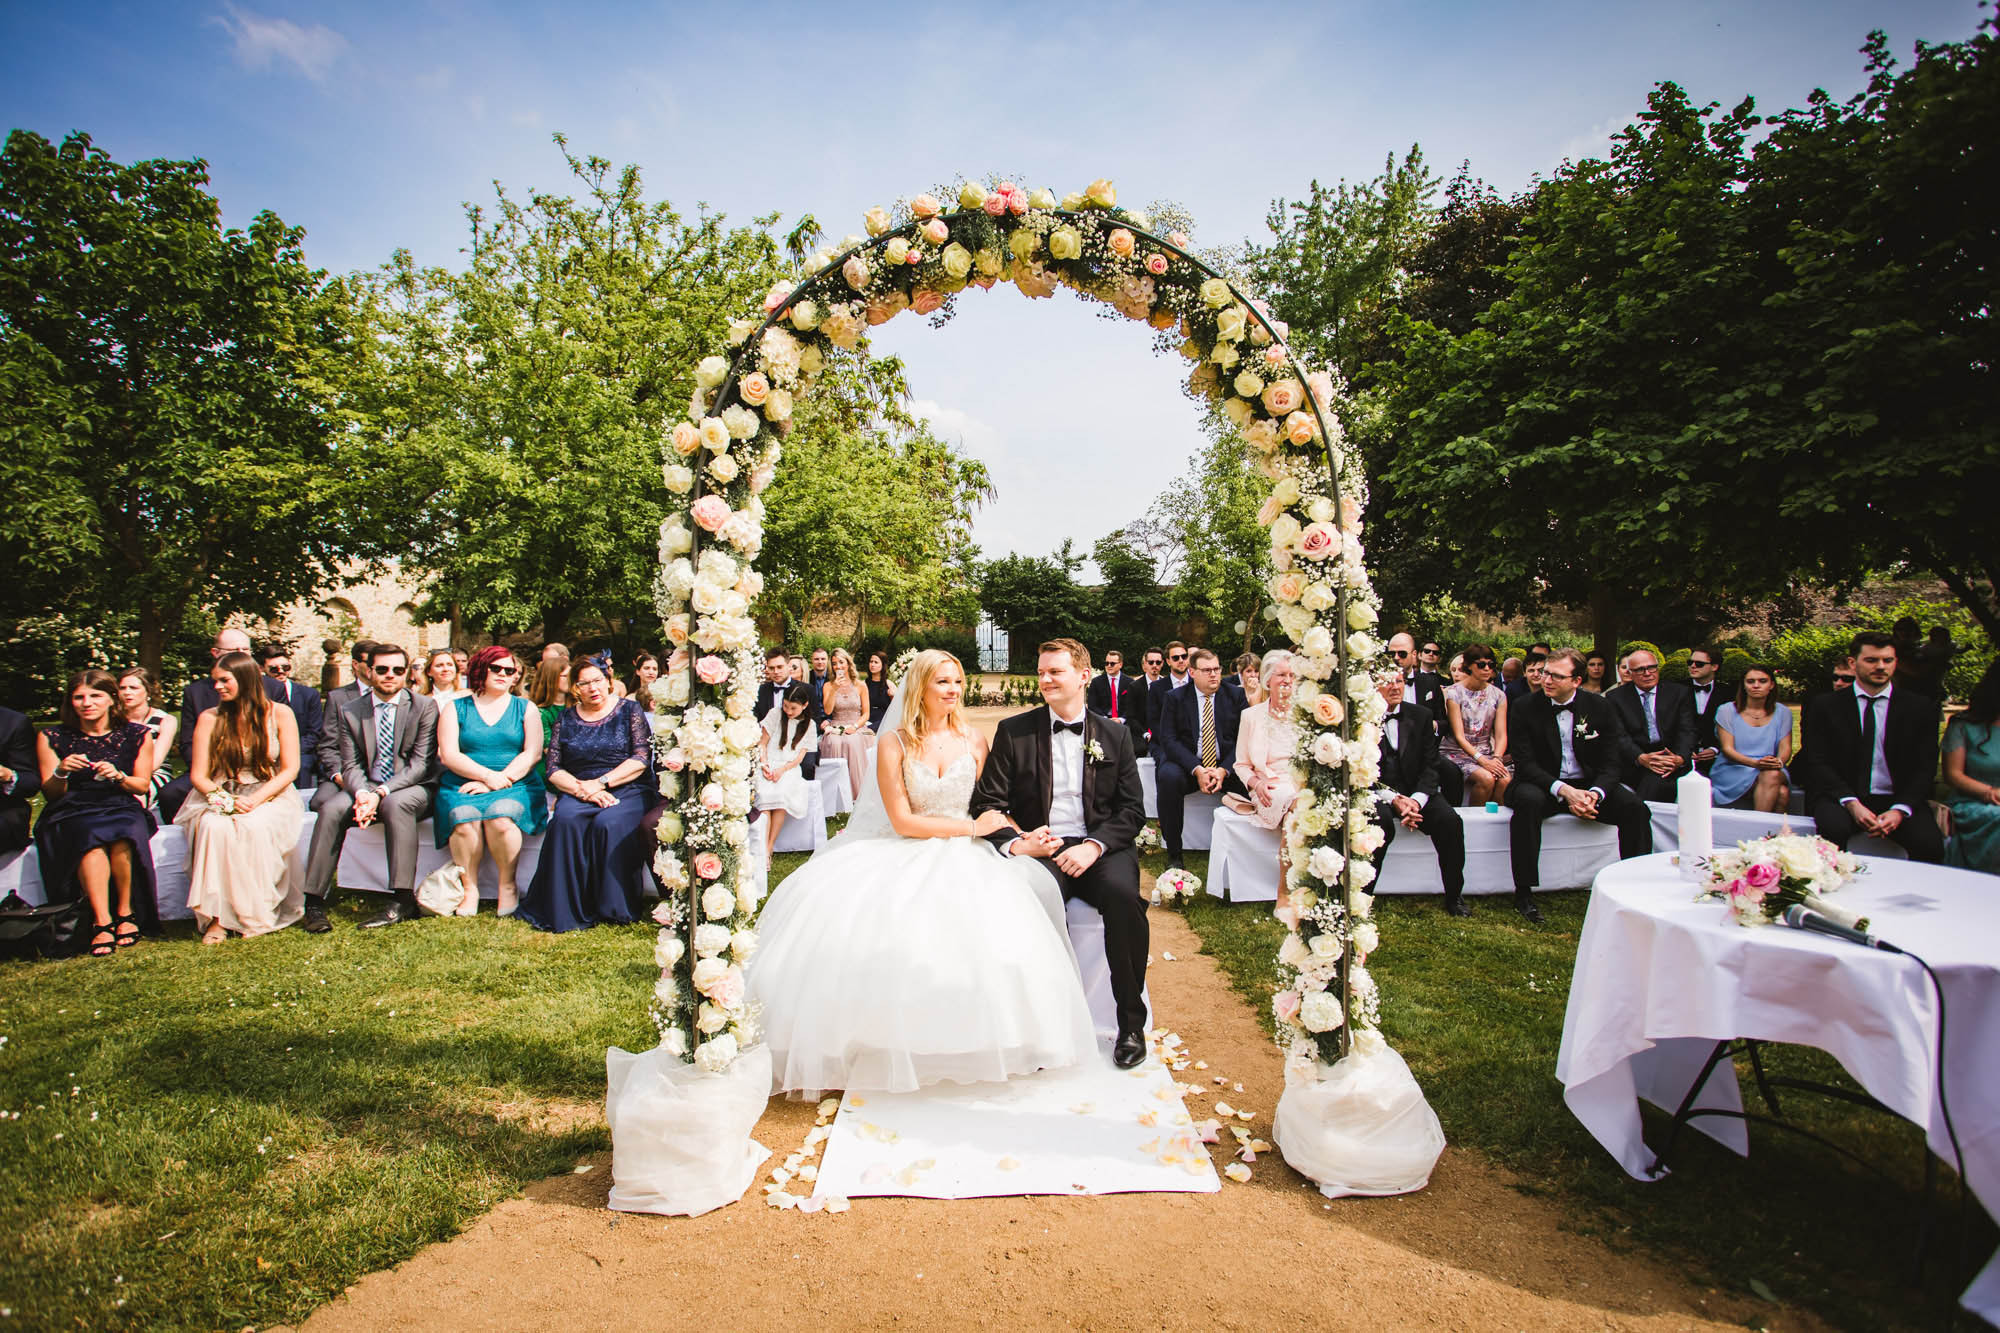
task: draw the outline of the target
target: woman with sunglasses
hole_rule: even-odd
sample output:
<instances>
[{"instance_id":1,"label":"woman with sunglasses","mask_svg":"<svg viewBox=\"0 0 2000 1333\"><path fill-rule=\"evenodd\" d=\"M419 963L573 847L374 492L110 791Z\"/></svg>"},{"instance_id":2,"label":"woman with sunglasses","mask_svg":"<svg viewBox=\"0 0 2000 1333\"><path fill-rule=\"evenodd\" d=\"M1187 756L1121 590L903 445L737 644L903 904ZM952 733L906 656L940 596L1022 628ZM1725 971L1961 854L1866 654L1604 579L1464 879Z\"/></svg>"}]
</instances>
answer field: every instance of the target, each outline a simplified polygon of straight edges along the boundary
<instances>
[{"instance_id":1,"label":"woman with sunglasses","mask_svg":"<svg viewBox=\"0 0 2000 1333\"><path fill-rule=\"evenodd\" d=\"M518 690L523 667L509 648L489 645L469 657L467 675L470 691L440 706L438 720L439 757L444 771L435 796L434 824L438 847L447 847L468 889L456 915L473 916L478 910L477 873L483 851L493 857L498 885L498 915L512 915L518 904L517 866L524 836L540 833L546 827L548 802L537 768L544 751L542 715Z\"/></svg>"},{"instance_id":2,"label":"woman with sunglasses","mask_svg":"<svg viewBox=\"0 0 2000 1333\"><path fill-rule=\"evenodd\" d=\"M1440 740L1440 753L1464 775L1466 804L1475 805L1502 800L1512 776L1508 755L1506 695L1495 682L1498 662L1492 648L1476 643L1464 649L1463 679L1445 688L1446 726Z\"/></svg>"}]
</instances>

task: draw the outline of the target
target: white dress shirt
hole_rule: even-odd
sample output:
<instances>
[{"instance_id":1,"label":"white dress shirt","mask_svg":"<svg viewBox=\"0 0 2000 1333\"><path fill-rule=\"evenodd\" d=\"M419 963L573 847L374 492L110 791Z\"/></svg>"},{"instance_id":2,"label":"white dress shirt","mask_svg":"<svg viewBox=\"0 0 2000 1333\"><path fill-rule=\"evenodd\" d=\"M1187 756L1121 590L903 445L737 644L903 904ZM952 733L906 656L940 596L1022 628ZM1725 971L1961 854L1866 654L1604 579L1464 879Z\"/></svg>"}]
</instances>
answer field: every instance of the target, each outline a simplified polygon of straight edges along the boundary
<instances>
[{"instance_id":1,"label":"white dress shirt","mask_svg":"<svg viewBox=\"0 0 2000 1333\"><path fill-rule=\"evenodd\" d=\"M1087 830L1083 804L1084 738L1080 733L1053 730L1057 723L1083 722L1086 710L1080 708L1075 719L1058 718L1051 708L1051 748L1052 780L1048 827L1051 833L1064 838L1082 837Z\"/></svg>"},{"instance_id":2,"label":"white dress shirt","mask_svg":"<svg viewBox=\"0 0 2000 1333\"><path fill-rule=\"evenodd\" d=\"M1869 695L1857 680L1853 688L1856 698L1857 726L1865 726L1868 704L1871 699L1879 701L1873 705L1875 712L1876 732L1873 752L1870 758L1870 790L1863 795L1892 794L1895 789L1886 754L1886 738L1889 701L1893 693L1893 682L1886 684L1878 695ZM1898 803L1890 807L1909 817L1913 813L1907 805Z\"/></svg>"},{"instance_id":3,"label":"white dress shirt","mask_svg":"<svg viewBox=\"0 0 2000 1333\"><path fill-rule=\"evenodd\" d=\"M1391 750L1400 750L1400 714L1401 704L1397 710L1388 714L1384 721L1384 735ZM1410 799L1415 800L1421 808L1427 805L1429 792L1420 791L1410 794ZM1402 794L1391 790L1387 799Z\"/></svg>"}]
</instances>

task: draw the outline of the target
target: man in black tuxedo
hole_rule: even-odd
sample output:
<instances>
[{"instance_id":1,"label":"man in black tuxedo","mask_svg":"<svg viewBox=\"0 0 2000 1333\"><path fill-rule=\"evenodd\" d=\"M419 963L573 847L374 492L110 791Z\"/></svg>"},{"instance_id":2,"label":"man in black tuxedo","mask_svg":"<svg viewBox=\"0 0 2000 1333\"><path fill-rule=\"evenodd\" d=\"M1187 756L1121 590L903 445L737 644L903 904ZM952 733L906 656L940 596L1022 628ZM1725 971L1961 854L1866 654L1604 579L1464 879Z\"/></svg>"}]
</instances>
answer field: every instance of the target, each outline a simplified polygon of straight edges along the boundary
<instances>
[{"instance_id":1,"label":"man in black tuxedo","mask_svg":"<svg viewBox=\"0 0 2000 1333\"><path fill-rule=\"evenodd\" d=\"M1696 647L1690 651L1689 664L1690 688L1696 725L1695 749L1693 756L1695 767L1706 776L1718 754L1715 717L1721 706L1733 700L1734 692L1719 680L1720 655L1712 648Z\"/></svg>"},{"instance_id":2,"label":"man in black tuxedo","mask_svg":"<svg viewBox=\"0 0 2000 1333\"><path fill-rule=\"evenodd\" d=\"M769 712L778 705L785 687L791 680L789 654L781 647L773 647L767 650L765 657L765 678L760 684L753 711L757 721L762 722Z\"/></svg>"},{"instance_id":3,"label":"man in black tuxedo","mask_svg":"<svg viewBox=\"0 0 2000 1333\"><path fill-rule=\"evenodd\" d=\"M313 827L305 879L305 909L324 920L324 903L333 886L347 830L380 820L384 827L393 900L384 912L362 924L365 929L384 926L414 917L418 827L429 815L439 772L436 701L407 688L410 659L398 645L371 644L369 692L344 705L334 721L340 760L340 783L322 785L329 798L313 801L320 814ZM379 743L385 729L391 741L386 749Z\"/></svg>"},{"instance_id":4,"label":"man in black tuxedo","mask_svg":"<svg viewBox=\"0 0 2000 1333\"><path fill-rule=\"evenodd\" d=\"M1234 754L1241 712L1249 705L1241 688L1223 684L1220 659L1209 649L1193 649L1188 686L1167 692L1155 731L1153 749L1159 822L1170 868L1183 866L1184 799L1189 792L1248 794L1234 771Z\"/></svg>"},{"instance_id":5,"label":"man in black tuxedo","mask_svg":"<svg viewBox=\"0 0 2000 1333\"><path fill-rule=\"evenodd\" d=\"M1601 697L1613 707L1626 751L1621 776L1643 801L1673 802L1677 799L1676 780L1688 771L1696 745L1697 731L1692 692L1687 686L1660 680L1658 660L1650 650L1637 647L1621 661L1630 681L1610 689Z\"/></svg>"},{"instance_id":6,"label":"man in black tuxedo","mask_svg":"<svg viewBox=\"0 0 2000 1333\"><path fill-rule=\"evenodd\" d=\"M1388 710L1383 722L1380 755L1380 783L1372 817L1386 839L1373 857L1378 876L1398 825L1427 835L1435 849L1445 893L1444 910L1452 916L1470 916L1471 910L1463 901L1465 844L1462 820L1454 807L1443 799L1435 780L1439 745L1434 719L1423 706L1404 702L1405 688L1401 675L1386 675L1378 688Z\"/></svg>"},{"instance_id":7,"label":"man in black tuxedo","mask_svg":"<svg viewBox=\"0 0 2000 1333\"><path fill-rule=\"evenodd\" d=\"M318 762L319 741L322 729L322 702L317 691L294 680L291 653L283 644L268 643L257 651L256 658L265 676L279 683L281 692L277 699L291 709L297 721L301 762L295 786L310 789L319 781Z\"/></svg>"},{"instance_id":8,"label":"man in black tuxedo","mask_svg":"<svg viewBox=\"0 0 2000 1333\"><path fill-rule=\"evenodd\" d=\"M31 801L41 786L35 731L23 713L0 706L0 854L22 851L30 842Z\"/></svg>"},{"instance_id":9,"label":"man in black tuxedo","mask_svg":"<svg viewBox=\"0 0 2000 1333\"><path fill-rule=\"evenodd\" d=\"M1190 679L1190 648L1178 641L1168 643L1165 652L1166 668L1148 687L1147 710L1147 730L1155 746L1161 731L1161 717L1170 692L1184 687Z\"/></svg>"},{"instance_id":10,"label":"man in black tuxedo","mask_svg":"<svg viewBox=\"0 0 2000 1333\"><path fill-rule=\"evenodd\" d=\"M1002 720L969 807L973 817L998 809L1017 825L986 836L1007 855L1035 858L1055 877L1065 900L1080 900L1101 913L1118 1029L1112 1059L1119 1068L1136 1067L1146 1056L1144 983L1150 937L1133 840L1144 823L1143 794L1128 729L1086 709L1083 690L1090 665L1089 651L1073 639L1057 639L1041 645L1037 674L1045 706Z\"/></svg>"},{"instance_id":11,"label":"man in black tuxedo","mask_svg":"<svg viewBox=\"0 0 2000 1333\"><path fill-rule=\"evenodd\" d=\"M1505 796L1511 810L1510 847L1517 910L1532 923L1543 919L1531 896L1538 881L1543 821L1555 813L1566 813L1617 827L1621 859L1649 854L1653 848L1649 810L1618 778L1625 759L1625 743L1611 705L1601 696L1578 690L1584 669L1582 655L1573 649L1560 649L1544 662L1542 693L1509 704L1508 735L1517 770Z\"/></svg>"},{"instance_id":12,"label":"man in black tuxedo","mask_svg":"<svg viewBox=\"0 0 2000 1333\"><path fill-rule=\"evenodd\" d=\"M1928 804L1939 760L1938 708L1931 699L1894 684L1898 647L1888 634L1864 631L1852 639L1856 680L1852 688L1817 695L1807 704L1803 724L1808 743L1800 767L1807 804L1819 834L1843 848L1857 832L1897 841L1913 860L1936 864L1943 860L1943 840Z\"/></svg>"},{"instance_id":13,"label":"man in black tuxedo","mask_svg":"<svg viewBox=\"0 0 2000 1333\"><path fill-rule=\"evenodd\" d=\"M1398 632L1388 641L1388 650L1404 683L1404 696L1407 701L1423 709L1433 721L1434 731L1440 736L1446 717L1442 680L1436 671L1424 668L1414 638L1406 632ZM1453 806L1462 805L1464 797L1464 776L1457 766L1438 754L1433 765L1440 795Z\"/></svg>"},{"instance_id":14,"label":"man in black tuxedo","mask_svg":"<svg viewBox=\"0 0 2000 1333\"><path fill-rule=\"evenodd\" d=\"M1145 740L1147 713L1146 703L1139 679L1122 674L1123 655L1117 650L1107 650L1104 659L1104 672L1090 680L1086 693L1086 702L1089 709L1121 723L1132 737L1135 755L1141 757L1147 753Z\"/></svg>"},{"instance_id":15,"label":"man in black tuxedo","mask_svg":"<svg viewBox=\"0 0 2000 1333\"><path fill-rule=\"evenodd\" d=\"M205 672L185 685L181 701L179 725L174 747L185 763L192 764L192 734L201 713L217 706L220 701L209 672ZM170 823L193 789L186 771L161 787L156 797L162 825ZM249 636L241 629L227 628L218 633L211 647L211 663L230 653L251 653ZM261 680L266 697L279 702L282 691L278 682L266 676Z\"/></svg>"}]
</instances>

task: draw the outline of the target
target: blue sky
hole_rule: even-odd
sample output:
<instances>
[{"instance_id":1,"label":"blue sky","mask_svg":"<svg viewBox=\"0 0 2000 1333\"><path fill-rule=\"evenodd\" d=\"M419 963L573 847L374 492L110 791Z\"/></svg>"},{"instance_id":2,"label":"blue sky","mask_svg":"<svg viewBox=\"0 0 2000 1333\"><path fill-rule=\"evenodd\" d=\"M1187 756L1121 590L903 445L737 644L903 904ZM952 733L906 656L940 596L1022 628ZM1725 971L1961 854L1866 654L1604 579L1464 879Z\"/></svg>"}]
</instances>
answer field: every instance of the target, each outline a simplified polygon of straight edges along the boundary
<instances>
[{"instance_id":1,"label":"blue sky","mask_svg":"<svg viewBox=\"0 0 2000 1333\"><path fill-rule=\"evenodd\" d=\"M517 192L564 183L551 132L565 132L575 150L642 166L651 195L732 216L814 214L833 236L859 229L860 213L958 174L1001 172L1064 192L1108 175L1128 205L1173 198L1192 211L1205 246L1259 235L1271 200L1302 195L1311 180L1361 179L1416 142L1445 177L1462 161L1505 192L1604 146L1662 79L1727 105L1749 94L1767 111L1800 104L1815 86L1844 96L1861 86L1858 47L1869 28L1884 27L1895 50L1969 36L1981 17L1975 0L1763 0L1759 3L1141 4L859 7L826 5L308 4L287 0L105 4L0 2L0 121L54 138L80 128L116 158L203 157L232 224L266 207L307 229L310 258L333 271L375 266L401 246L425 262L452 263L464 236L463 202L490 200L495 179ZM1142 330L1101 320L1066 293L1032 306L1007 287L969 299L942 333L909 316L882 329L876 346L905 356L920 409L992 468L1001 493L975 528L986 551L1044 553L1068 536L1087 544L1139 515L1200 444L1195 410L1178 392L1179 366L1153 357Z\"/></svg>"}]
</instances>

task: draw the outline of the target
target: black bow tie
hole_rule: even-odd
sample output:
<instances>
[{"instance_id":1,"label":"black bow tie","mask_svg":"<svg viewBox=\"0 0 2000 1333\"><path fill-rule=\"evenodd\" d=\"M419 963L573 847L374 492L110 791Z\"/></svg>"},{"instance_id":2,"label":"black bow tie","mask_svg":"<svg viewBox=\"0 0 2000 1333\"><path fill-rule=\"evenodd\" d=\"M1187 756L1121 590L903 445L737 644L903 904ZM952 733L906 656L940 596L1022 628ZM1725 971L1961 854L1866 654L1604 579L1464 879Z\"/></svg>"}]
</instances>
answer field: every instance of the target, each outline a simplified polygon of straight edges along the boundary
<instances>
[{"instance_id":1,"label":"black bow tie","mask_svg":"<svg viewBox=\"0 0 2000 1333\"><path fill-rule=\"evenodd\" d=\"M1401 710L1400 705L1399 707L1390 709L1385 713L1384 722L1399 720Z\"/></svg>"},{"instance_id":2,"label":"black bow tie","mask_svg":"<svg viewBox=\"0 0 2000 1333\"><path fill-rule=\"evenodd\" d=\"M1559 713L1573 711L1575 706L1575 702L1573 699L1569 702L1563 703L1551 703L1552 710Z\"/></svg>"},{"instance_id":3,"label":"black bow tie","mask_svg":"<svg viewBox=\"0 0 2000 1333\"><path fill-rule=\"evenodd\" d=\"M1075 722L1066 723L1058 720L1053 723L1053 729L1055 733L1069 732L1080 735L1084 732L1084 722L1080 720Z\"/></svg>"}]
</instances>

